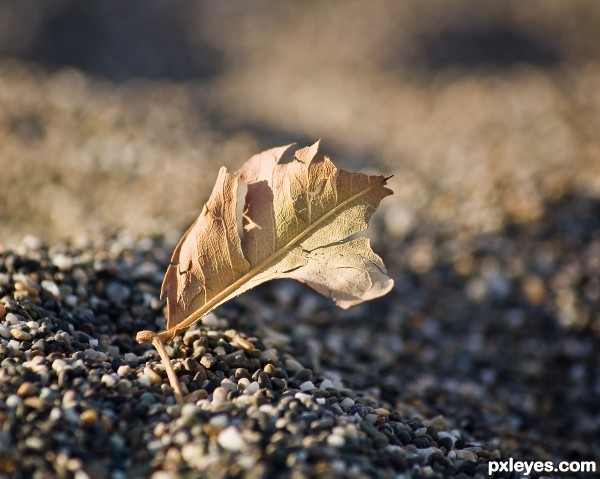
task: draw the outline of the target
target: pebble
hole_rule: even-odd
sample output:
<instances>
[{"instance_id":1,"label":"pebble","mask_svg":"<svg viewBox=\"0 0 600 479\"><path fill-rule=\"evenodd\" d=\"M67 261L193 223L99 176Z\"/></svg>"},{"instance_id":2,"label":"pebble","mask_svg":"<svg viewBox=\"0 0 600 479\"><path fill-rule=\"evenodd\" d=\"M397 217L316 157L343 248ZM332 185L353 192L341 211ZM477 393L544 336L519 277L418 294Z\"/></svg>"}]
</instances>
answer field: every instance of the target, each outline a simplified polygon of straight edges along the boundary
<instances>
[{"instance_id":1,"label":"pebble","mask_svg":"<svg viewBox=\"0 0 600 479\"><path fill-rule=\"evenodd\" d=\"M12 408L16 408L22 404L23 400L18 395L14 394L10 395L6 399L5 403L7 407Z\"/></svg>"},{"instance_id":2,"label":"pebble","mask_svg":"<svg viewBox=\"0 0 600 479\"><path fill-rule=\"evenodd\" d=\"M59 299L61 298L61 294L60 290L58 286L54 281L48 280L42 280L41 285L42 289L50 293L54 298Z\"/></svg>"},{"instance_id":3,"label":"pebble","mask_svg":"<svg viewBox=\"0 0 600 479\"><path fill-rule=\"evenodd\" d=\"M62 418L69 423L73 424L74 425L78 423L79 421L79 414L78 414L75 406L71 407L67 407L63 408L62 413Z\"/></svg>"},{"instance_id":4,"label":"pebble","mask_svg":"<svg viewBox=\"0 0 600 479\"><path fill-rule=\"evenodd\" d=\"M200 361L201 365L205 367L206 369L210 369L217 363L217 359L211 355L207 354L202 357Z\"/></svg>"},{"instance_id":5,"label":"pebble","mask_svg":"<svg viewBox=\"0 0 600 479\"><path fill-rule=\"evenodd\" d=\"M130 296L130 290L125 286L117 282L109 282L106 286L105 292L109 300L114 303L120 303L126 301Z\"/></svg>"},{"instance_id":6,"label":"pebble","mask_svg":"<svg viewBox=\"0 0 600 479\"><path fill-rule=\"evenodd\" d=\"M28 382L23 382L19 387L17 391L17 395L21 397L26 397L31 396L37 394L37 387L34 383Z\"/></svg>"},{"instance_id":7,"label":"pebble","mask_svg":"<svg viewBox=\"0 0 600 479\"><path fill-rule=\"evenodd\" d=\"M312 381L306 381L301 384L300 385L300 390L303 391L309 391L315 389L315 387Z\"/></svg>"},{"instance_id":8,"label":"pebble","mask_svg":"<svg viewBox=\"0 0 600 479\"><path fill-rule=\"evenodd\" d=\"M225 414L218 414L213 416L209 419L209 423L211 427L217 430L221 430L228 426L230 421L228 416Z\"/></svg>"},{"instance_id":9,"label":"pebble","mask_svg":"<svg viewBox=\"0 0 600 479\"><path fill-rule=\"evenodd\" d=\"M250 380L247 378L241 378L240 380L239 378L237 385L238 389L243 390L245 390L250 383Z\"/></svg>"},{"instance_id":10,"label":"pebble","mask_svg":"<svg viewBox=\"0 0 600 479\"><path fill-rule=\"evenodd\" d=\"M252 350L256 349L253 343L239 335L236 335L233 340L232 342L236 345L246 350Z\"/></svg>"},{"instance_id":11,"label":"pebble","mask_svg":"<svg viewBox=\"0 0 600 479\"><path fill-rule=\"evenodd\" d=\"M478 457L476 453L471 451L462 449L458 449L457 451L456 449L456 455L457 459L467 461L477 461Z\"/></svg>"},{"instance_id":12,"label":"pebble","mask_svg":"<svg viewBox=\"0 0 600 479\"><path fill-rule=\"evenodd\" d=\"M258 382L257 381L253 381L247 385L244 391L244 393L250 395L254 394L260 390L260 386Z\"/></svg>"},{"instance_id":13,"label":"pebble","mask_svg":"<svg viewBox=\"0 0 600 479\"><path fill-rule=\"evenodd\" d=\"M42 410L45 406L43 402L39 397L35 396L32 396L24 398L23 403L26 406L32 409L38 410Z\"/></svg>"},{"instance_id":14,"label":"pebble","mask_svg":"<svg viewBox=\"0 0 600 479\"><path fill-rule=\"evenodd\" d=\"M245 449L246 444L242 436L237 428L233 426L229 426L221 431L218 436L217 441L220 446L227 450L234 452L239 452Z\"/></svg>"},{"instance_id":15,"label":"pebble","mask_svg":"<svg viewBox=\"0 0 600 479\"><path fill-rule=\"evenodd\" d=\"M257 381L258 383L261 388L265 388L269 390L273 390L273 385L271 379L268 374L264 371L261 371L258 376Z\"/></svg>"},{"instance_id":16,"label":"pebble","mask_svg":"<svg viewBox=\"0 0 600 479\"><path fill-rule=\"evenodd\" d=\"M77 295L72 294L68 294L64 296L64 303L69 306L71 307L75 307L79 304L79 299Z\"/></svg>"},{"instance_id":17,"label":"pebble","mask_svg":"<svg viewBox=\"0 0 600 479\"><path fill-rule=\"evenodd\" d=\"M10 330L9 328L1 324L0 325L0 337L5 338L3 339L8 339L11 337Z\"/></svg>"},{"instance_id":18,"label":"pebble","mask_svg":"<svg viewBox=\"0 0 600 479\"><path fill-rule=\"evenodd\" d=\"M8 313L7 313L5 318L5 322L10 325L15 325L21 322L25 319L11 312Z\"/></svg>"},{"instance_id":19,"label":"pebble","mask_svg":"<svg viewBox=\"0 0 600 479\"><path fill-rule=\"evenodd\" d=\"M286 369L293 373L296 373L300 371L305 368L296 360L294 359L288 359L285 361L285 365Z\"/></svg>"},{"instance_id":20,"label":"pebble","mask_svg":"<svg viewBox=\"0 0 600 479\"><path fill-rule=\"evenodd\" d=\"M374 424L376 423L378 419L378 415L373 413L371 414L367 414L364 419L372 424Z\"/></svg>"},{"instance_id":21,"label":"pebble","mask_svg":"<svg viewBox=\"0 0 600 479\"><path fill-rule=\"evenodd\" d=\"M331 446L336 448L340 448L344 446L346 442L344 436L337 434L332 434L327 437L327 444Z\"/></svg>"},{"instance_id":22,"label":"pebble","mask_svg":"<svg viewBox=\"0 0 600 479\"><path fill-rule=\"evenodd\" d=\"M24 293L28 296L35 298L39 297L39 292L36 284L32 282L28 282L16 281L14 284L15 291Z\"/></svg>"},{"instance_id":23,"label":"pebble","mask_svg":"<svg viewBox=\"0 0 600 479\"><path fill-rule=\"evenodd\" d=\"M218 387L214 390L213 394L213 398L212 400L213 404L221 404L225 402L228 394L230 390L224 387Z\"/></svg>"},{"instance_id":24,"label":"pebble","mask_svg":"<svg viewBox=\"0 0 600 479\"><path fill-rule=\"evenodd\" d=\"M55 359L52 363L52 368L55 372L60 373L67 365L67 364L64 360L60 359Z\"/></svg>"},{"instance_id":25,"label":"pebble","mask_svg":"<svg viewBox=\"0 0 600 479\"><path fill-rule=\"evenodd\" d=\"M426 460L435 453L439 453L441 451L440 450L434 447L429 447L425 448L417 449L417 454L421 457Z\"/></svg>"},{"instance_id":26,"label":"pebble","mask_svg":"<svg viewBox=\"0 0 600 479\"><path fill-rule=\"evenodd\" d=\"M239 382L239 380L237 384L233 381L227 378L226 378L221 381L221 387L229 391L233 391L237 389L238 389Z\"/></svg>"},{"instance_id":27,"label":"pebble","mask_svg":"<svg viewBox=\"0 0 600 479\"><path fill-rule=\"evenodd\" d=\"M119 380L119 379L118 375L114 374L104 374L101 379L102 384L104 384L107 388L111 388L115 386Z\"/></svg>"},{"instance_id":28,"label":"pebble","mask_svg":"<svg viewBox=\"0 0 600 479\"><path fill-rule=\"evenodd\" d=\"M63 254L55 254L51 259L54 264L61 270L67 270L73 267L74 261L73 257Z\"/></svg>"},{"instance_id":29,"label":"pebble","mask_svg":"<svg viewBox=\"0 0 600 479\"><path fill-rule=\"evenodd\" d=\"M340 402L340 406L345 409L348 409L355 405L355 401L350 398L346 397Z\"/></svg>"},{"instance_id":30,"label":"pebble","mask_svg":"<svg viewBox=\"0 0 600 479\"><path fill-rule=\"evenodd\" d=\"M147 366L146 366L143 371L143 375L147 378L150 384L155 385L160 384L162 383L162 379L160 375L155 372L151 367Z\"/></svg>"},{"instance_id":31,"label":"pebble","mask_svg":"<svg viewBox=\"0 0 600 479\"><path fill-rule=\"evenodd\" d=\"M96 424L98 417L96 411L92 409L88 409L88 410L83 411L79 417L79 420L82 426L86 427L90 427Z\"/></svg>"},{"instance_id":32,"label":"pebble","mask_svg":"<svg viewBox=\"0 0 600 479\"><path fill-rule=\"evenodd\" d=\"M213 313L208 314L202 318L202 324L209 328L216 328L222 325L222 323L220 319Z\"/></svg>"}]
</instances>

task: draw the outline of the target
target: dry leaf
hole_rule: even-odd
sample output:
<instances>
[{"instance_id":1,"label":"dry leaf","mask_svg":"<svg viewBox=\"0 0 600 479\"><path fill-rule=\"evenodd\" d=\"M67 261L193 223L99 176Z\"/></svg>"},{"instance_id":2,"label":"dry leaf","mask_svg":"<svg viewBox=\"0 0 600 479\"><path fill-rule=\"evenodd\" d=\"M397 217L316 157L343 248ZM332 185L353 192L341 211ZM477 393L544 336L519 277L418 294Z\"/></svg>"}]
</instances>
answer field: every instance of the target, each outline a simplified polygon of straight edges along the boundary
<instances>
[{"instance_id":1,"label":"dry leaf","mask_svg":"<svg viewBox=\"0 0 600 479\"><path fill-rule=\"evenodd\" d=\"M339 170L327 157L317 155L319 142L295 152L294 160L287 162L281 160L289 146L271 149L249 159L234 176L221 168L211 196L200 215L183 236L176 248L162 285L162 294L166 295L168 307L167 330L159 335L161 341L169 340L222 303L266 281L278 278L292 278L307 284L344 308L381 296L392 288L394 282L387 274L382 261L372 250L368 238L352 236L368 227L368 221L382 199L393 192L385 187L386 178ZM238 178L248 185L243 216L243 239L239 236L236 215L236 194ZM139 332L138 341L152 341L151 332Z\"/></svg>"}]
</instances>

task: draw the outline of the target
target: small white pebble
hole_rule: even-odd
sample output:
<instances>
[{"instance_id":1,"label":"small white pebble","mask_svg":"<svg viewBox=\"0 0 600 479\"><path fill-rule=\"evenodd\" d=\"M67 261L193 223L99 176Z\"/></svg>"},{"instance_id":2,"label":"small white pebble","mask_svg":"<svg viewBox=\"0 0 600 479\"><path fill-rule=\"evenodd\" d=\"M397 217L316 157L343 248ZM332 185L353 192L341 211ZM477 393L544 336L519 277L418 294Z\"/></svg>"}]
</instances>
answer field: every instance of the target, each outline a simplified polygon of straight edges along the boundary
<instances>
[{"instance_id":1,"label":"small white pebble","mask_svg":"<svg viewBox=\"0 0 600 479\"><path fill-rule=\"evenodd\" d=\"M222 387L230 391L233 391L238 389L238 387L236 383L227 378L226 378L221 381L221 387Z\"/></svg>"},{"instance_id":2,"label":"small white pebble","mask_svg":"<svg viewBox=\"0 0 600 479\"><path fill-rule=\"evenodd\" d=\"M210 418L209 423L212 428L217 429L222 429L229 425L229 417L225 414L217 414L217 415Z\"/></svg>"},{"instance_id":3,"label":"small white pebble","mask_svg":"<svg viewBox=\"0 0 600 479\"><path fill-rule=\"evenodd\" d=\"M151 367L147 366L146 366L143 371L144 376L148 378L151 384L156 385L161 383L162 379Z\"/></svg>"},{"instance_id":4,"label":"small white pebble","mask_svg":"<svg viewBox=\"0 0 600 479\"><path fill-rule=\"evenodd\" d=\"M260 390L260 386L258 382L257 381L253 381L245 388L244 393L247 394L251 395L259 391Z\"/></svg>"},{"instance_id":5,"label":"small white pebble","mask_svg":"<svg viewBox=\"0 0 600 479\"><path fill-rule=\"evenodd\" d=\"M312 398L313 397L309 394L302 392L297 392L294 397L299 400L306 404L311 402Z\"/></svg>"},{"instance_id":6,"label":"small white pebble","mask_svg":"<svg viewBox=\"0 0 600 479\"><path fill-rule=\"evenodd\" d=\"M49 417L50 421L55 422L60 420L62 416L62 412L60 408L58 407L53 407L49 415Z\"/></svg>"},{"instance_id":7,"label":"small white pebble","mask_svg":"<svg viewBox=\"0 0 600 479\"><path fill-rule=\"evenodd\" d=\"M427 465L422 467L421 472L424 477L428 477L432 476L434 471L433 470L431 466Z\"/></svg>"},{"instance_id":8,"label":"small white pebble","mask_svg":"<svg viewBox=\"0 0 600 479\"><path fill-rule=\"evenodd\" d=\"M315 388L314 384L310 381L304 381L300 386L300 390L303 391L309 391L315 389Z\"/></svg>"},{"instance_id":9,"label":"small white pebble","mask_svg":"<svg viewBox=\"0 0 600 479\"><path fill-rule=\"evenodd\" d=\"M240 378L238 381L237 385L238 389L243 390L245 390L250 383L250 380L247 378Z\"/></svg>"},{"instance_id":10,"label":"small white pebble","mask_svg":"<svg viewBox=\"0 0 600 479\"><path fill-rule=\"evenodd\" d=\"M221 321L220 321L214 313L210 313L208 314L202 318L202 324L207 327L213 328L219 326Z\"/></svg>"},{"instance_id":11,"label":"small white pebble","mask_svg":"<svg viewBox=\"0 0 600 479\"><path fill-rule=\"evenodd\" d=\"M103 384L108 388L112 388L117 383L119 379L117 375L113 374L104 374L101 379L102 384Z\"/></svg>"},{"instance_id":12,"label":"small white pebble","mask_svg":"<svg viewBox=\"0 0 600 479\"><path fill-rule=\"evenodd\" d=\"M5 319L6 323L13 325L17 324L20 320L19 316L15 315L17 314L12 313L8 312L10 313L7 313Z\"/></svg>"},{"instance_id":13,"label":"small white pebble","mask_svg":"<svg viewBox=\"0 0 600 479\"><path fill-rule=\"evenodd\" d=\"M337 434L332 434L327 437L327 441L328 445L338 448L340 448L344 446L346 441L345 440L344 436Z\"/></svg>"},{"instance_id":14,"label":"small white pebble","mask_svg":"<svg viewBox=\"0 0 600 479\"><path fill-rule=\"evenodd\" d=\"M348 409L352 407L355 403L351 398L346 397L340 402L340 406L343 408Z\"/></svg>"},{"instance_id":15,"label":"small white pebble","mask_svg":"<svg viewBox=\"0 0 600 479\"><path fill-rule=\"evenodd\" d=\"M185 418L190 418L194 416L196 410L196 406L195 405L190 403L185 403L187 404L184 404L181 410L181 416Z\"/></svg>"},{"instance_id":16,"label":"small white pebble","mask_svg":"<svg viewBox=\"0 0 600 479\"><path fill-rule=\"evenodd\" d=\"M151 386L151 382L149 378L147 376L143 375L142 376L138 378L138 382L143 386L145 387L149 387Z\"/></svg>"},{"instance_id":17,"label":"small white pebble","mask_svg":"<svg viewBox=\"0 0 600 479\"><path fill-rule=\"evenodd\" d=\"M334 388L334 385L332 381L328 379L324 379L321 383L320 385L320 389L323 389Z\"/></svg>"},{"instance_id":18,"label":"small white pebble","mask_svg":"<svg viewBox=\"0 0 600 479\"><path fill-rule=\"evenodd\" d=\"M22 404L22 398L15 394L11 394L13 395L8 396L5 403L7 407L11 408L15 408Z\"/></svg>"},{"instance_id":19,"label":"small white pebble","mask_svg":"<svg viewBox=\"0 0 600 479\"><path fill-rule=\"evenodd\" d=\"M246 444L243 438L237 428L233 426L229 426L221 431L218 436L217 439L218 444L225 449L235 452L239 452L245 448Z\"/></svg>"},{"instance_id":20,"label":"small white pebble","mask_svg":"<svg viewBox=\"0 0 600 479\"><path fill-rule=\"evenodd\" d=\"M132 370L130 366L128 365L122 365L118 368L117 373L117 375L120 377L126 377Z\"/></svg>"},{"instance_id":21,"label":"small white pebble","mask_svg":"<svg viewBox=\"0 0 600 479\"><path fill-rule=\"evenodd\" d=\"M270 415L272 415L275 413L275 409L273 405L267 403L260 406L259 409L260 411Z\"/></svg>"},{"instance_id":22,"label":"small white pebble","mask_svg":"<svg viewBox=\"0 0 600 479\"><path fill-rule=\"evenodd\" d=\"M9 339L10 337L10 329L3 325L0 325L0 337L4 338L5 339Z\"/></svg>"},{"instance_id":23,"label":"small white pebble","mask_svg":"<svg viewBox=\"0 0 600 479\"><path fill-rule=\"evenodd\" d=\"M58 373L67 366L66 362L64 360L60 359L55 359L52 363L52 369L57 373Z\"/></svg>"},{"instance_id":24,"label":"small white pebble","mask_svg":"<svg viewBox=\"0 0 600 479\"><path fill-rule=\"evenodd\" d=\"M38 328L39 330L39 323L36 321L28 321L26 324L31 331L36 331Z\"/></svg>"},{"instance_id":25,"label":"small white pebble","mask_svg":"<svg viewBox=\"0 0 600 479\"><path fill-rule=\"evenodd\" d=\"M60 290L58 286L54 281L48 280L43 280L41 283L42 290L43 289L48 292L53 296L58 299L61 295Z\"/></svg>"},{"instance_id":26,"label":"small white pebble","mask_svg":"<svg viewBox=\"0 0 600 479\"><path fill-rule=\"evenodd\" d=\"M241 394L232 400L239 406L237 407L244 407L250 405L250 404L252 400L253 396L249 395L245 395Z\"/></svg>"},{"instance_id":27,"label":"small white pebble","mask_svg":"<svg viewBox=\"0 0 600 479\"><path fill-rule=\"evenodd\" d=\"M278 418L275 423L276 430L277 429L285 429L288 423L288 420L285 418Z\"/></svg>"},{"instance_id":28,"label":"small white pebble","mask_svg":"<svg viewBox=\"0 0 600 479\"><path fill-rule=\"evenodd\" d=\"M74 479L91 479L91 476L86 472L82 469L79 469L75 471L74 475Z\"/></svg>"},{"instance_id":29,"label":"small white pebble","mask_svg":"<svg viewBox=\"0 0 600 479\"><path fill-rule=\"evenodd\" d=\"M229 391L227 388L222 387L218 387L214 390L213 394L212 403L216 405L217 404L221 404L225 402Z\"/></svg>"},{"instance_id":30,"label":"small white pebble","mask_svg":"<svg viewBox=\"0 0 600 479\"><path fill-rule=\"evenodd\" d=\"M70 269L72 267L73 263L73 258L69 256L60 253L55 255L51 258L55 266L62 270Z\"/></svg>"}]
</instances>

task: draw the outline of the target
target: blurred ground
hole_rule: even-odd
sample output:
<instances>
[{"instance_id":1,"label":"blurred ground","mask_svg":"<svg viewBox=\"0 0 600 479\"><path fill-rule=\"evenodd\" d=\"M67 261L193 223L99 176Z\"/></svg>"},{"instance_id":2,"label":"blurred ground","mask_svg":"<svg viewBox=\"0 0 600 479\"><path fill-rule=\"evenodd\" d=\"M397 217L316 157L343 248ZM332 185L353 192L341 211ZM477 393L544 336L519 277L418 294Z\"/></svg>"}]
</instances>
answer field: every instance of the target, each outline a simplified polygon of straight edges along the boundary
<instances>
[{"instance_id":1,"label":"blurred ground","mask_svg":"<svg viewBox=\"0 0 600 479\"><path fill-rule=\"evenodd\" d=\"M383 207L392 233L401 236L413 226L417 215L430 216L460 231L486 231L500 227L509 214L526 221L539 216L544 195L558 195L569 186L599 194L600 59L599 6L591 1L502 2L482 8L477 2L365 2L281 4L258 2L197 3L149 1L141 9L134 2L56 1L46 2L3 2L0 7L0 215L3 241L16 240L31 232L47 240L116 229L140 235L180 231L195 215L222 164L234 169L259 149L295 141L302 145L322 137L325 150L344 166L392 173L396 196Z\"/></svg>"},{"instance_id":2,"label":"blurred ground","mask_svg":"<svg viewBox=\"0 0 600 479\"><path fill-rule=\"evenodd\" d=\"M394 346L378 336L360 335L382 343L379 362L398 371L382 388L383 398L397 408L432 415L442 412L462 426L502 439L503 450L533 457L591 458L598 445L600 379L598 375L600 157L600 4L593 1L474 2L368 1L271 3L254 1L205 2L122 2L58 0L0 3L0 243L12 243L31 233L50 244L59 239L115 233L136 238L162 234L172 243L198 213L222 164L234 170L260 149L296 141L302 146L322 137L322 147L341 167L396 175L389 181L396 194L383 202L371 233L398 285L389 302L381 302L383 326L402 336L402 352L382 359ZM322 332L318 319L304 327L327 338L354 332ZM332 354L326 366L344 368L344 362ZM421 368L447 379L434 384ZM368 388L375 384L352 384L352 370L346 379L351 387ZM351 322L366 312L364 308L345 319ZM482 396L493 397L496 402L481 404ZM480 376L464 382L476 370Z\"/></svg>"}]
</instances>

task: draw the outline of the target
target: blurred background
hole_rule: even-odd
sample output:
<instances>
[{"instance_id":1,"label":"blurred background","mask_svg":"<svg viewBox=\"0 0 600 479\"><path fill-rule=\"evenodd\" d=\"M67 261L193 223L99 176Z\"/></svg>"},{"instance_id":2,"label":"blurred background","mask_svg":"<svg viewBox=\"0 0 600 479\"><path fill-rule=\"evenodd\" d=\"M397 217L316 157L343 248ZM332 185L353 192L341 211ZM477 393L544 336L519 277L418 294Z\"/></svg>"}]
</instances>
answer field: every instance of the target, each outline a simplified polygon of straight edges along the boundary
<instances>
[{"instance_id":1,"label":"blurred background","mask_svg":"<svg viewBox=\"0 0 600 479\"><path fill-rule=\"evenodd\" d=\"M49 0L0 1L0 242L8 243L31 233L45 241L114 232L143 236L159 234L178 236L199 212L222 164L235 171L250 155L268 147L295 142L302 146L322 138L322 150L342 167L395 175L390 184L397 194L382 205L381 219L392 238L403 238L420 218L428 218L460 234L498 230L507 220L532 221L542 214L544 201L572 188L593 196L600 195L600 3L582 0L506 1L483 4L475 1L311 1L297 2L233 1L224 2L164 1Z\"/></svg>"}]
</instances>

